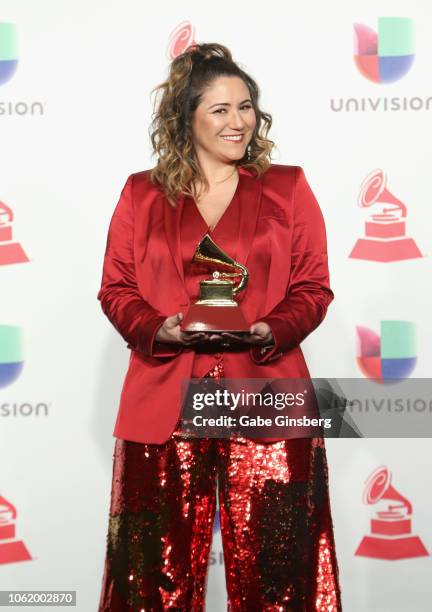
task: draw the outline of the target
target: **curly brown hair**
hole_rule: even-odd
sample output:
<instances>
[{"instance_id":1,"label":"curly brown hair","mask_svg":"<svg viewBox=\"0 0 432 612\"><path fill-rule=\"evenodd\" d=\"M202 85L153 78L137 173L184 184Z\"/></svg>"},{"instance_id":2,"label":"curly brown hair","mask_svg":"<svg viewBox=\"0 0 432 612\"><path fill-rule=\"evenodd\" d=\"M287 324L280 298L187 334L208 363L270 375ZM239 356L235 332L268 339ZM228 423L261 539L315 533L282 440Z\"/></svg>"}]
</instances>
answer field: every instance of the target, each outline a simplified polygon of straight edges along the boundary
<instances>
[{"instance_id":1,"label":"curly brown hair","mask_svg":"<svg viewBox=\"0 0 432 612\"><path fill-rule=\"evenodd\" d=\"M175 206L176 198L182 194L195 197L192 186L197 182L206 190L210 187L200 167L193 145L191 127L193 114L200 102L204 90L219 76L233 76L240 77L249 89L252 104L256 118L256 125L248 149L243 158L236 161L236 165L252 169L259 178L271 165L271 154L274 144L267 136L272 124L272 116L259 108L259 88L255 81L233 61L231 53L225 46L215 43L193 45L171 62L168 79L153 89L156 93L153 117L150 129L150 136L157 165L150 171L150 180L161 187L171 205Z\"/></svg>"}]
</instances>

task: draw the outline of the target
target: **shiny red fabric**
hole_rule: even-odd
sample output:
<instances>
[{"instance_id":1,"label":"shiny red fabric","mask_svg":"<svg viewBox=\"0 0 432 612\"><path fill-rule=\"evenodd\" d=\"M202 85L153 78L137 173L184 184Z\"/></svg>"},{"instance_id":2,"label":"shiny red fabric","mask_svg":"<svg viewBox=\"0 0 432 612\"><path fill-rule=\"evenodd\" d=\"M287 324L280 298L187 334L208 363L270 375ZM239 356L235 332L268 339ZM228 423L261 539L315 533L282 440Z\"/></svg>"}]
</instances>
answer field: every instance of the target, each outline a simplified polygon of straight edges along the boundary
<instances>
[{"instance_id":1,"label":"shiny red fabric","mask_svg":"<svg viewBox=\"0 0 432 612\"><path fill-rule=\"evenodd\" d=\"M267 320L275 336L276 347L262 354L259 349L246 347L234 353L164 346L154 342L155 332L166 315L183 310L198 297L199 283L209 272L190 265L197 242L208 229L194 202L184 197L174 211L151 189L145 173L132 176L125 187L110 228L100 299L105 312L133 349L125 383L115 433L118 438L115 448L109 531L100 612L157 612L170 609L184 612L204 610L207 569L218 490L229 611L233 612L318 611L333 612L341 609L338 574L329 501L325 447L322 439L295 439L264 443L246 439L190 439L177 428L179 413L178 395L181 377L308 377L308 372L298 343L320 322L332 297L328 282L324 227L321 215L301 169L274 165L260 182L242 170L234 198L211 234L221 247L251 270L251 283L239 300L250 321Z\"/></svg>"},{"instance_id":2,"label":"shiny red fabric","mask_svg":"<svg viewBox=\"0 0 432 612\"><path fill-rule=\"evenodd\" d=\"M190 348L159 344L154 341L156 332L167 316L186 311L192 301L187 289L188 278L183 268L180 232L180 224L186 198L179 198L175 208L170 206L160 189L151 183L147 171L131 175L124 188L110 224L101 287L98 295L104 312L131 348L131 356L121 395L119 410L114 432L115 437L138 442L161 443L167 440L174 430L180 413L181 381L190 378L193 370L203 375L208 364L198 364L196 352ZM300 167L274 165L259 179L241 167L238 189L238 232L235 238L235 257L249 268L250 285L238 298L249 324L261 320L268 321L277 344L274 348L262 354L259 347L224 355L225 372L228 378L307 378L309 374L299 343L322 322L333 295L329 287L325 227L320 209Z\"/></svg>"},{"instance_id":3,"label":"shiny red fabric","mask_svg":"<svg viewBox=\"0 0 432 612\"><path fill-rule=\"evenodd\" d=\"M181 246L181 254L186 290L192 304L199 298L199 281L208 279L210 275L208 268L204 264L198 265L192 262L197 244L206 233L227 253L236 260L237 242L239 230L240 216L239 193L240 181L230 203L214 228L210 228L205 222L192 198L185 198L180 224ZM200 348L196 348L195 352L191 378L201 378L217 364L223 358L222 346L210 352L207 346ZM249 358L249 345L244 345L243 351Z\"/></svg>"},{"instance_id":4,"label":"shiny red fabric","mask_svg":"<svg viewBox=\"0 0 432 612\"><path fill-rule=\"evenodd\" d=\"M99 612L162 612L166 610L181 612L202 612L205 608L206 580L216 503L216 482L218 482L220 517L229 612L334 612L342 610L329 500L327 461L323 440L318 438L293 439L264 445L248 439L189 439L181 431L175 431L170 440L161 445L145 444L117 440L115 448L111 507L106 560ZM206 374L216 379L224 376L223 361Z\"/></svg>"}]
</instances>

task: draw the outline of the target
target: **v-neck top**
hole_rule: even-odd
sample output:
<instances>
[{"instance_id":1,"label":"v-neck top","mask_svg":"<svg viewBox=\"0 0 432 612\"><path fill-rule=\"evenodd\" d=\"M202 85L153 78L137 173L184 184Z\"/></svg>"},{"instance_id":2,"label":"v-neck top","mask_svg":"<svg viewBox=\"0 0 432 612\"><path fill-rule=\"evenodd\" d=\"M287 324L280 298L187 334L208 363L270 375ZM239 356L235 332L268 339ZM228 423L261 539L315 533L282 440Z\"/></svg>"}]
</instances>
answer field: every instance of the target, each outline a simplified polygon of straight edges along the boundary
<instances>
[{"instance_id":1,"label":"v-neck top","mask_svg":"<svg viewBox=\"0 0 432 612\"><path fill-rule=\"evenodd\" d=\"M190 197L185 197L180 225L181 249L185 286L192 305L199 297L199 282L211 278L213 270L202 263L192 263L196 248L201 239L208 233L218 246L235 260L240 220L239 189L240 179L236 190L229 204L213 229L208 226L201 214L194 200ZM217 364L223 361L223 352L210 352L205 349L196 349L193 368L191 378L201 378Z\"/></svg>"},{"instance_id":2,"label":"v-neck top","mask_svg":"<svg viewBox=\"0 0 432 612\"><path fill-rule=\"evenodd\" d=\"M185 198L180 226L182 258L186 290L192 302L196 301L199 296L199 281L211 278L212 272L205 264L192 263L193 258L197 245L207 232L218 246L235 260L240 218L238 186L229 204L213 229L207 225L194 200L190 197Z\"/></svg>"}]
</instances>

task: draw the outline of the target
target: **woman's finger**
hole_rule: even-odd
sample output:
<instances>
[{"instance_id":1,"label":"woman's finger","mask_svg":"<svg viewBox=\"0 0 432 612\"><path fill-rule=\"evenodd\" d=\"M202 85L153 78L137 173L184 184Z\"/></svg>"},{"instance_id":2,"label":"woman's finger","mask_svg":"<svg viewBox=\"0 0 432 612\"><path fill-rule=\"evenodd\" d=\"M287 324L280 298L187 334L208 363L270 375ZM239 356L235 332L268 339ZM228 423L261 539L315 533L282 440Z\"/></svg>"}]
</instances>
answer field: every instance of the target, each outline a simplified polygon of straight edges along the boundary
<instances>
[{"instance_id":1,"label":"woman's finger","mask_svg":"<svg viewBox=\"0 0 432 612\"><path fill-rule=\"evenodd\" d=\"M221 335L224 341L232 341L236 343L243 343L248 340L246 340L247 336L245 335L241 335L233 333L227 332L223 332Z\"/></svg>"},{"instance_id":2,"label":"woman's finger","mask_svg":"<svg viewBox=\"0 0 432 612\"><path fill-rule=\"evenodd\" d=\"M201 332L193 333L193 334L182 332L181 333L181 340L187 345L205 341L206 335L205 333Z\"/></svg>"},{"instance_id":3,"label":"woman's finger","mask_svg":"<svg viewBox=\"0 0 432 612\"><path fill-rule=\"evenodd\" d=\"M271 343L273 339L271 334L265 337L259 336L261 335L252 334L249 338L250 343L253 344L269 344Z\"/></svg>"}]
</instances>

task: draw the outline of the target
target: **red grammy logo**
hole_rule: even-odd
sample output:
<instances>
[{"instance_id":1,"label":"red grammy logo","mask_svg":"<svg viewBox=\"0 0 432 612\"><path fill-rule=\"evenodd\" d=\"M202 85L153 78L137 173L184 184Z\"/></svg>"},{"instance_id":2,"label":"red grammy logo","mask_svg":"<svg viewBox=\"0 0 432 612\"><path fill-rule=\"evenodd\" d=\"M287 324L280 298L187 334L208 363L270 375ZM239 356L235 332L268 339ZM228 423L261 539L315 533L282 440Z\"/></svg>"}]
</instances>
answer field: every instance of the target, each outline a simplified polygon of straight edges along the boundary
<instances>
[{"instance_id":1,"label":"red grammy logo","mask_svg":"<svg viewBox=\"0 0 432 612\"><path fill-rule=\"evenodd\" d=\"M194 39L195 35L195 29L189 21L182 22L174 29L169 38L168 57L172 60L185 51L190 46L197 45Z\"/></svg>"},{"instance_id":2,"label":"red grammy logo","mask_svg":"<svg viewBox=\"0 0 432 612\"><path fill-rule=\"evenodd\" d=\"M383 502L379 505L374 518L371 519L371 535L364 536L354 555L380 559L393 560L404 559L429 555L420 538L412 534L411 517L413 509L410 502L391 486L391 474L387 467L381 466L370 475L365 485L363 500L365 504L377 504L385 500L390 500L390 503Z\"/></svg>"},{"instance_id":3,"label":"red grammy logo","mask_svg":"<svg viewBox=\"0 0 432 612\"><path fill-rule=\"evenodd\" d=\"M29 260L20 244L12 241L12 230L13 214L11 209L2 202L0 200L0 265L5 265L28 262Z\"/></svg>"},{"instance_id":4,"label":"red grammy logo","mask_svg":"<svg viewBox=\"0 0 432 612\"><path fill-rule=\"evenodd\" d=\"M413 239L406 236L406 227L407 207L386 188L386 178L383 170L377 169L369 174L362 183L358 201L358 205L363 208L367 208L377 204L365 224L365 238L358 239L349 257L356 259L383 262L399 261L423 257Z\"/></svg>"},{"instance_id":5,"label":"red grammy logo","mask_svg":"<svg viewBox=\"0 0 432 612\"><path fill-rule=\"evenodd\" d=\"M17 515L16 508L4 498L0 496L0 564L11 563L21 561L31 560L30 554L22 541L15 539L15 520Z\"/></svg>"}]
</instances>

